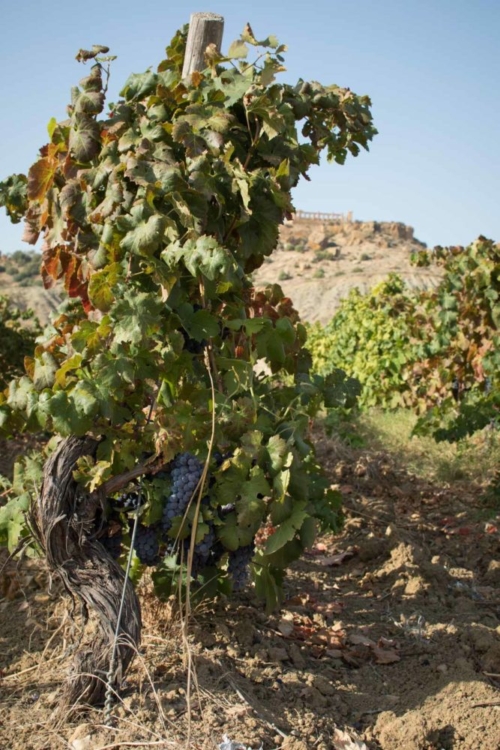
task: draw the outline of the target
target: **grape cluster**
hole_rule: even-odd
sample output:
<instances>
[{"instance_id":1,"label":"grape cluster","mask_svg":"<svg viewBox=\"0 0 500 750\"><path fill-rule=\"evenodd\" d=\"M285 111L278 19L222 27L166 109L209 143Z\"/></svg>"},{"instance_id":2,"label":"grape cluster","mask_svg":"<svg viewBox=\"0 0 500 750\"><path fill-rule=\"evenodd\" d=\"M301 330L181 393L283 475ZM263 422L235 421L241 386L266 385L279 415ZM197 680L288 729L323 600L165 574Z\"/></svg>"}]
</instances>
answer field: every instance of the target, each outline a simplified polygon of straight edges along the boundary
<instances>
[{"instance_id":1,"label":"grape cluster","mask_svg":"<svg viewBox=\"0 0 500 750\"><path fill-rule=\"evenodd\" d=\"M181 332L184 338L184 344L183 348L188 352L194 355L197 355L202 353L207 345L207 342L204 338L200 343L194 339L190 338L188 334L181 328Z\"/></svg>"},{"instance_id":2,"label":"grape cluster","mask_svg":"<svg viewBox=\"0 0 500 750\"><path fill-rule=\"evenodd\" d=\"M139 509L145 500L141 493L137 491L129 491L124 493L113 499L114 506L124 512L131 512Z\"/></svg>"},{"instance_id":3,"label":"grape cluster","mask_svg":"<svg viewBox=\"0 0 500 750\"><path fill-rule=\"evenodd\" d=\"M214 460L217 467L220 467L223 463L226 460L233 457L233 455L234 455L232 451L225 452L224 454L219 451L215 451L213 455Z\"/></svg>"},{"instance_id":4,"label":"grape cluster","mask_svg":"<svg viewBox=\"0 0 500 750\"><path fill-rule=\"evenodd\" d=\"M118 560L121 554L122 548L123 534L120 529L118 532L112 535L108 533L102 537L99 540L110 555L114 560Z\"/></svg>"},{"instance_id":5,"label":"grape cluster","mask_svg":"<svg viewBox=\"0 0 500 750\"><path fill-rule=\"evenodd\" d=\"M139 524L137 528L136 536L134 542L134 548L138 557L140 562L149 566L155 565L158 561L159 549L159 544L155 528L146 526Z\"/></svg>"},{"instance_id":6,"label":"grape cluster","mask_svg":"<svg viewBox=\"0 0 500 750\"><path fill-rule=\"evenodd\" d=\"M205 567L209 560L212 548L216 540L214 528L211 526L202 540L195 545L194 550L194 563L198 569Z\"/></svg>"},{"instance_id":7,"label":"grape cluster","mask_svg":"<svg viewBox=\"0 0 500 750\"><path fill-rule=\"evenodd\" d=\"M251 544L237 549L237 550L229 553L228 572L233 582L233 588L236 592L242 590L248 583L250 579L250 574L249 565L254 553L255 547Z\"/></svg>"},{"instance_id":8,"label":"grape cluster","mask_svg":"<svg viewBox=\"0 0 500 750\"><path fill-rule=\"evenodd\" d=\"M183 453L177 455L172 464L171 476L172 484L171 492L165 503L162 514L161 523L161 529L165 533L172 527L172 521L175 517L183 515L190 501L202 475L203 467L199 460L189 453Z\"/></svg>"}]
</instances>

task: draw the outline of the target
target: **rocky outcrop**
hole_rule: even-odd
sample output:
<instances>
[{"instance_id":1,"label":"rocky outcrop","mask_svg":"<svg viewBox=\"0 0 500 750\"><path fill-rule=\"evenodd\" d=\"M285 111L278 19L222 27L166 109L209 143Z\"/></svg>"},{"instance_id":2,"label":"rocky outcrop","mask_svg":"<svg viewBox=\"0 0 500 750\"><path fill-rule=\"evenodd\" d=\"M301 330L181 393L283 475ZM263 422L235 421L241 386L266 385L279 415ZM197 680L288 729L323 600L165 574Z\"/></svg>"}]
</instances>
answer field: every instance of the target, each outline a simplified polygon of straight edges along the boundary
<instances>
[{"instance_id":1,"label":"rocky outcrop","mask_svg":"<svg viewBox=\"0 0 500 750\"><path fill-rule=\"evenodd\" d=\"M287 295L291 297L303 320L328 322L343 299L354 286L364 293L385 279L389 273L397 273L404 279L409 288L422 289L434 288L439 282L440 275L438 268L418 268L410 264L411 253L426 248L425 244L415 238L413 228L400 222L318 221L295 219L282 227L278 249L253 276L257 285L273 282L279 282Z\"/></svg>"}]
</instances>

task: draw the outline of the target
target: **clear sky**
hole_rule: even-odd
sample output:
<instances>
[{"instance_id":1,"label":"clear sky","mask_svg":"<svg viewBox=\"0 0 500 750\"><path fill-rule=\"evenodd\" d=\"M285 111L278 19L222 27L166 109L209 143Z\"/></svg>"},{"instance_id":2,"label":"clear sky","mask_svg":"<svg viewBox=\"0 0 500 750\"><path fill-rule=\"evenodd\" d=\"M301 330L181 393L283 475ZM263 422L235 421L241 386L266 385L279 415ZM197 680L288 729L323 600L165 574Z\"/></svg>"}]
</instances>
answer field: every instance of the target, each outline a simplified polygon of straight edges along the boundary
<instances>
[{"instance_id":1,"label":"clear sky","mask_svg":"<svg viewBox=\"0 0 500 750\"><path fill-rule=\"evenodd\" d=\"M164 48L177 28L189 20L190 13L202 10L219 13L225 17L224 46L225 50L249 20L258 39L273 33L289 48L283 80L292 83L298 78L348 86L358 94L367 94L372 98L375 124L379 131L369 150L342 166L324 164L311 170L312 181L299 184L293 197L296 208L307 210L353 212L355 220L403 221L414 227L416 236L429 245L468 244L481 233L500 242L500 43L500 0L285 0L254 0L250 3L216 0L202 4L147 0L89 0L63 3L59 0L0 0L1 17L0 40L0 103L0 180L14 172L26 172L47 139L46 126L51 117L64 119L71 86L88 73L74 58L79 48L105 43L118 58L113 64L110 91L111 102L130 73L156 66L164 56ZM21 249L22 225L12 225L0 209L0 251Z\"/></svg>"}]
</instances>

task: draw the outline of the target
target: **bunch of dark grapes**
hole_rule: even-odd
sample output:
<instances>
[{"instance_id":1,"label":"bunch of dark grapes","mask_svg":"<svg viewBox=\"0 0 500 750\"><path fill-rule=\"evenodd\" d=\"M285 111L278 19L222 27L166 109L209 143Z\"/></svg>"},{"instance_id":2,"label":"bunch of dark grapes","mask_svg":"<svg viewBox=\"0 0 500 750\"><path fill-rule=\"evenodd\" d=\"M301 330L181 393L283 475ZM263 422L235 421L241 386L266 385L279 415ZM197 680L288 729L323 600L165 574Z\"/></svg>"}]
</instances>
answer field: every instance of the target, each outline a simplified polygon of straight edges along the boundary
<instances>
[{"instance_id":1,"label":"bunch of dark grapes","mask_svg":"<svg viewBox=\"0 0 500 750\"><path fill-rule=\"evenodd\" d=\"M201 541L196 544L194 548L194 554L193 567L200 569L206 566L209 560L213 546L216 540L215 532L212 526Z\"/></svg>"},{"instance_id":2,"label":"bunch of dark grapes","mask_svg":"<svg viewBox=\"0 0 500 750\"><path fill-rule=\"evenodd\" d=\"M194 355L197 355L202 353L207 345L207 341L203 339L200 343L194 339L190 338L186 331L183 329L180 330L184 338L184 350Z\"/></svg>"},{"instance_id":3,"label":"bunch of dark grapes","mask_svg":"<svg viewBox=\"0 0 500 750\"><path fill-rule=\"evenodd\" d=\"M171 477L172 483L171 492L165 503L162 514L161 523L161 529L165 533L172 527L172 521L175 517L183 515L201 478L203 467L199 460L189 453L183 453L177 455L172 464Z\"/></svg>"},{"instance_id":4,"label":"bunch of dark grapes","mask_svg":"<svg viewBox=\"0 0 500 750\"><path fill-rule=\"evenodd\" d=\"M223 463L226 460L233 457L233 452L231 451L225 452L224 454L219 451L215 451L213 455L214 460L217 467L220 467Z\"/></svg>"},{"instance_id":5,"label":"bunch of dark grapes","mask_svg":"<svg viewBox=\"0 0 500 750\"><path fill-rule=\"evenodd\" d=\"M237 549L237 550L229 553L228 572L233 582L233 590L238 591L242 590L249 583L250 575L249 565L255 550L254 544L251 544Z\"/></svg>"},{"instance_id":6,"label":"bunch of dark grapes","mask_svg":"<svg viewBox=\"0 0 500 750\"><path fill-rule=\"evenodd\" d=\"M140 508L146 500L139 491L133 491L125 492L112 500L113 503L116 508L125 512L132 512Z\"/></svg>"},{"instance_id":7,"label":"bunch of dark grapes","mask_svg":"<svg viewBox=\"0 0 500 750\"><path fill-rule=\"evenodd\" d=\"M111 535L107 533L99 540L110 555L114 560L118 560L121 554L122 548L123 534L121 528L118 532Z\"/></svg>"},{"instance_id":8,"label":"bunch of dark grapes","mask_svg":"<svg viewBox=\"0 0 500 750\"><path fill-rule=\"evenodd\" d=\"M159 553L159 544L155 528L146 526L139 524L137 528L136 536L134 542L134 548L138 557L140 562L146 565L151 566L155 565L158 561Z\"/></svg>"}]
</instances>

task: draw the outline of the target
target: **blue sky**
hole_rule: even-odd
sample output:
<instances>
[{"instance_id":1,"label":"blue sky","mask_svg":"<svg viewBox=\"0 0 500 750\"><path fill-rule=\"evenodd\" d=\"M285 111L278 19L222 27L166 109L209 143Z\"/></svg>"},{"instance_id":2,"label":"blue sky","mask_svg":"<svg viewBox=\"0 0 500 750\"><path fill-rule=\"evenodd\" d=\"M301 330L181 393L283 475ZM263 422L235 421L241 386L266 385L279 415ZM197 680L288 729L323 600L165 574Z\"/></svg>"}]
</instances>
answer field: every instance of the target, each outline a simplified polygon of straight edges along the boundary
<instances>
[{"instance_id":1,"label":"blue sky","mask_svg":"<svg viewBox=\"0 0 500 750\"><path fill-rule=\"evenodd\" d=\"M294 194L295 207L307 210L353 212L355 220L403 221L415 228L416 236L430 245L467 244L481 234L499 241L500 123L500 0L329 0L254 0L250 4L224 0L212 0L207 6L155 0L87 0L83 3L30 0L0 1L2 24L0 35L0 100L3 106L0 121L0 179L14 172L26 172L47 139L46 126L51 117L64 119L71 88L87 71L73 59L78 49L95 43L108 45L118 58L113 64L109 96L112 101L130 73L157 66L172 35L195 11L208 10L225 16L224 46L225 50L249 20L258 38L273 33L289 47L283 80L294 83L298 77L346 86L372 98L375 124L379 131L369 150L342 167L325 163L311 171L312 182L300 184ZM0 251L21 249L22 225L11 225L0 209Z\"/></svg>"}]
</instances>

